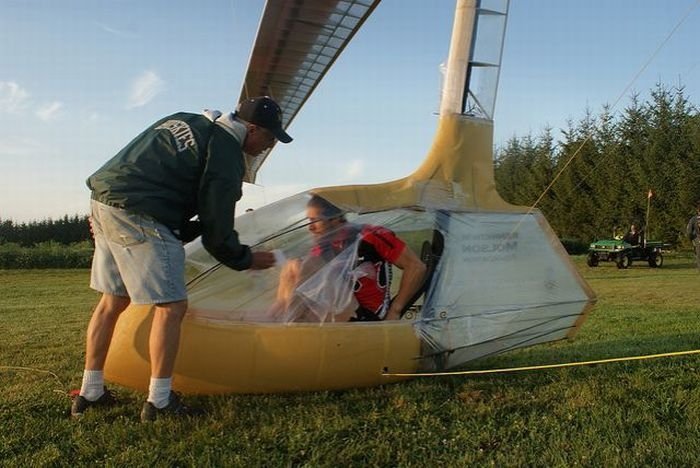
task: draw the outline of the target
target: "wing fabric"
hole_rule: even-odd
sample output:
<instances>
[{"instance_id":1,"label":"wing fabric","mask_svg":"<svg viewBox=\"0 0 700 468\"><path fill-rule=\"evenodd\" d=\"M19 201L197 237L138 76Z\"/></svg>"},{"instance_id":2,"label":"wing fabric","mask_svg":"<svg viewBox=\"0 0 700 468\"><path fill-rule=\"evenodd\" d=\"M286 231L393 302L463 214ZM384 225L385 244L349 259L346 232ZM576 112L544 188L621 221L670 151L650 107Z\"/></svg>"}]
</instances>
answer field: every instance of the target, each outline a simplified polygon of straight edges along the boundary
<instances>
[{"instance_id":1,"label":"wing fabric","mask_svg":"<svg viewBox=\"0 0 700 468\"><path fill-rule=\"evenodd\" d=\"M239 101L252 96L269 95L279 103L283 112L283 124L286 129L316 87L349 42L381 0L268 0L262 16ZM254 183L257 172L269 154L269 151L254 158L246 156L247 171L245 182Z\"/></svg>"}]
</instances>

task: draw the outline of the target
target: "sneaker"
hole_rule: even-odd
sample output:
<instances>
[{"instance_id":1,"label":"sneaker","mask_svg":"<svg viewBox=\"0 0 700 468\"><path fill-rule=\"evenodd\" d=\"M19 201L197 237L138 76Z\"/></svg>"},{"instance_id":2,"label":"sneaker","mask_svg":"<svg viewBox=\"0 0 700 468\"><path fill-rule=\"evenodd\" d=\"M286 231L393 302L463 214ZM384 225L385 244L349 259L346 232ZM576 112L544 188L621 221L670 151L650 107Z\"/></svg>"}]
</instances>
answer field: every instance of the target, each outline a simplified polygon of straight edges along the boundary
<instances>
[{"instance_id":1,"label":"sneaker","mask_svg":"<svg viewBox=\"0 0 700 468\"><path fill-rule=\"evenodd\" d=\"M109 407L115 405L117 401L113 393L105 387L104 392L97 400L93 401L88 400L79 394L79 391L71 391L72 403L70 413L72 418L80 418L89 407Z\"/></svg>"},{"instance_id":2,"label":"sneaker","mask_svg":"<svg viewBox=\"0 0 700 468\"><path fill-rule=\"evenodd\" d=\"M141 422L149 422L154 421L159 417L167 416L188 417L198 416L204 413L200 408L192 408L184 405L181 401L179 395L172 391L171 390L169 397L169 402L164 408L157 408L150 402L146 401L142 407L141 416Z\"/></svg>"}]
</instances>

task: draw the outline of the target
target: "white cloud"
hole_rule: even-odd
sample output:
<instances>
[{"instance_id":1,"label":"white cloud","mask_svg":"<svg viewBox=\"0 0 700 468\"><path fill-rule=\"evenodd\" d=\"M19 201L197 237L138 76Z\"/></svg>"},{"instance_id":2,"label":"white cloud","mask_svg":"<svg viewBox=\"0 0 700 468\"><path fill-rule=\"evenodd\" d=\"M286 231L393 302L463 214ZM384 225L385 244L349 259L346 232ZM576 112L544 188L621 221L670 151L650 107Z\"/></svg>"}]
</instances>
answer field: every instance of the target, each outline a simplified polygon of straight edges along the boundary
<instances>
[{"instance_id":1,"label":"white cloud","mask_svg":"<svg viewBox=\"0 0 700 468\"><path fill-rule=\"evenodd\" d=\"M346 166L344 171L346 180L352 180L356 179L361 176L364 172L365 163L364 160L357 160L357 159L349 162Z\"/></svg>"},{"instance_id":2,"label":"white cloud","mask_svg":"<svg viewBox=\"0 0 700 468\"><path fill-rule=\"evenodd\" d=\"M119 29L103 23L98 22L94 23L104 31L120 37L131 38L139 37L138 36L135 31L127 29Z\"/></svg>"},{"instance_id":3,"label":"white cloud","mask_svg":"<svg viewBox=\"0 0 700 468\"><path fill-rule=\"evenodd\" d=\"M37 110L36 114L41 120L45 121L49 121L57 117L58 114L64 104L58 101L55 101L48 104L42 106Z\"/></svg>"},{"instance_id":4,"label":"white cloud","mask_svg":"<svg viewBox=\"0 0 700 468\"><path fill-rule=\"evenodd\" d=\"M0 112L5 112L12 113L17 112L25 108L29 97L29 93L18 85L16 82L9 81L9 82L0 81Z\"/></svg>"},{"instance_id":5,"label":"white cloud","mask_svg":"<svg viewBox=\"0 0 700 468\"><path fill-rule=\"evenodd\" d=\"M135 79L131 86L127 106L129 109L143 106L149 102L165 88L165 82L153 71L146 71Z\"/></svg>"}]
</instances>

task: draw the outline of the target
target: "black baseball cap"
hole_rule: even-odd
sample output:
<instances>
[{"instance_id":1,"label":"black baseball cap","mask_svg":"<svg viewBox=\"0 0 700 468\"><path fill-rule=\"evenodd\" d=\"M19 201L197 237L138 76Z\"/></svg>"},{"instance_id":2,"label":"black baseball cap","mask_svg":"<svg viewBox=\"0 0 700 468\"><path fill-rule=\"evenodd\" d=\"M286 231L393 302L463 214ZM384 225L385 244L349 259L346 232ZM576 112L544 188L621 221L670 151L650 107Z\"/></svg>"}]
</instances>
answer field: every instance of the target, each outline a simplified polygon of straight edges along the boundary
<instances>
[{"instance_id":1,"label":"black baseball cap","mask_svg":"<svg viewBox=\"0 0 700 468\"><path fill-rule=\"evenodd\" d=\"M276 139L283 143L290 143L292 139L284 130L282 126L282 112L280 107L273 99L268 96L261 96L244 100L238 106L236 113L240 118L248 122L268 130L273 133Z\"/></svg>"}]
</instances>

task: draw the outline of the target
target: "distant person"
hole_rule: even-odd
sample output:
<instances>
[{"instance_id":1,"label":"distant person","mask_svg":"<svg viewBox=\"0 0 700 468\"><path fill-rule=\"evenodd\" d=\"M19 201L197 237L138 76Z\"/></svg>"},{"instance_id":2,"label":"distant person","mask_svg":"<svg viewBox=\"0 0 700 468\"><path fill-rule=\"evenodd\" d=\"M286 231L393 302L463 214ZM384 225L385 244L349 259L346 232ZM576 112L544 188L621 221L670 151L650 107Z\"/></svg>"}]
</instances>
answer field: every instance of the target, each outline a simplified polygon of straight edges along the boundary
<instances>
[{"instance_id":1,"label":"distant person","mask_svg":"<svg viewBox=\"0 0 700 468\"><path fill-rule=\"evenodd\" d=\"M616 226L614 227L613 228L613 239L618 240L622 240L624 236L624 233L620 227Z\"/></svg>"},{"instance_id":2,"label":"distant person","mask_svg":"<svg viewBox=\"0 0 700 468\"><path fill-rule=\"evenodd\" d=\"M623 236L623 241L633 246L639 246L642 241L642 233L635 224L632 224L629 231Z\"/></svg>"},{"instance_id":3,"label":"distant person","mask_svg":"<svg viewBox=\"0 0 700 468\"><path fill-rule=\"evenodd\" d=\"M285 309L290 306L297 286L322 266L326 264L359 239L356 264L350 266L356 274L352 290L356 302L349 321L364 321L397 320L410 300L423 284L427 267L406 244L389 229L382 227L349 223L340 209L323 198L314 195L307 204L308 229L315 240L307 258L303 262L297 259L287 262L281 275L277 306ZM403 270L398 292L394 298L390 298L391 264Z\"/></svg>"},{"instance_id":4,"label":"distant person","mask_svg":"<svg viewBox=\"0 0 700 468\"><path fill-rule=\"evenodd\" d=\"M73 399L71 415L78 418L90 407L114 404L113 394L104 387L103 369L115 326L121 313L130 304L153 304L155 309L149 340L151 371L148 397L141 411L141 421L152 421L160 415L190 415L199 412L183 405L176 394L171 391L173 370L179 344L181 323L188 306L184 275L184 242L191 241L200 234L204 248L225 266L237 270L270 268L275 262L272 252L252 252L248 246L240 244L233 226L235 204L240 198L245 169L244 154L255 156L272 147L276 140L287 143L293 139L282 129L280 107L270 97L256 97L241 102L234 114L209 111L199 114L181 112L163 118L152 125L88 178L87 184L91 191L91 221L95 242L90 286L103 294L93 313L87 332L85 369L80 394ZM190 221L196 214L199 221Z\"/></svg>"},{"instance_id":5,"label":"distant person","mask_svg":"<svg viewBox=\"0 0 700 468\"><path fill-rule=\"evenodd\" d=\"M696 215L692 216L688 222L686 230L689 240L693 243L695 252L697 268L700 270L700 200L696 204Z\"/></svg>"}]
</instances>

